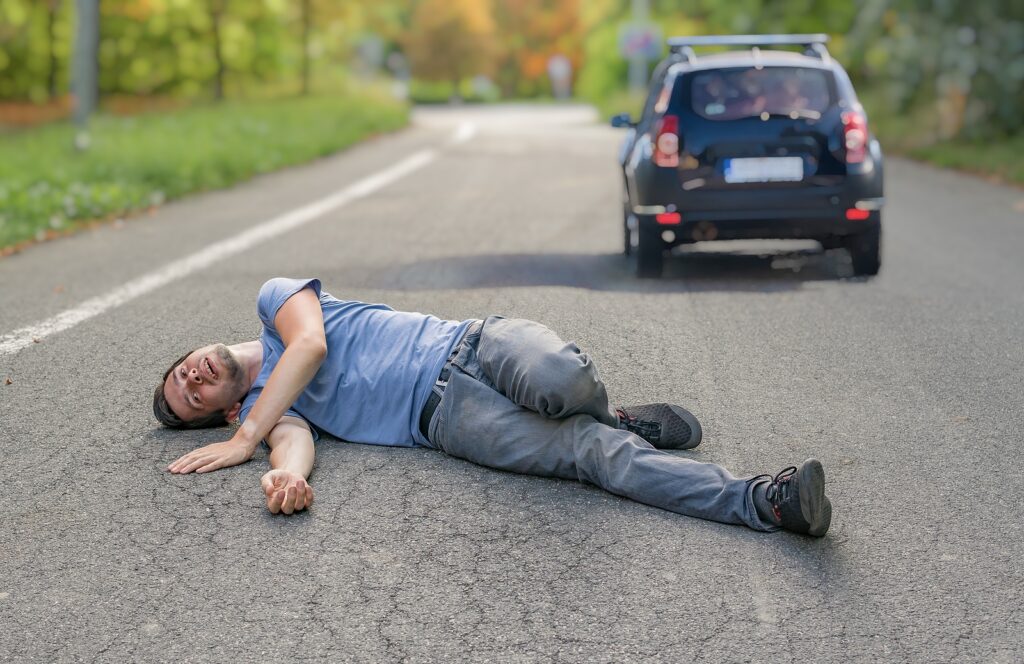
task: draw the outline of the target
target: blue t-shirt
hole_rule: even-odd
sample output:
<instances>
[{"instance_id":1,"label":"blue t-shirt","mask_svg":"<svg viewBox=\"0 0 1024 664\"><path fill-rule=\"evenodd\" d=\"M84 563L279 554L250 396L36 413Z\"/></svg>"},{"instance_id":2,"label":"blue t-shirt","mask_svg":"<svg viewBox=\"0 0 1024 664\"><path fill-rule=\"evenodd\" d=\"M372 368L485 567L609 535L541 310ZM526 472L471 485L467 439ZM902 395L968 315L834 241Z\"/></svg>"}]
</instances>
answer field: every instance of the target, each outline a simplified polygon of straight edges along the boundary
<instances>
[{"instance_id":1,"label":"blue t-shirt","mask_svg":"<svg viewBox=\"0 0 1024 664\"><path fill-rule=\"evenodd\" d=\"M419 418L434 383L451 351L472 321L446 321L430 315L396 311L385 305L339 300L322 290L318 279L273 278L260 288L257 310L263 326L260 338L263 350L263 360L259 375L243 402L239 418L244 421L284 351L284 344L274 325L275 315L288 298L308 286L317 293L323 313L328 352L321 367L287 413L305 420L319 429L346 441L381 445L408 446L429 444L419 431Z\"/></svg>"}]
</instances>

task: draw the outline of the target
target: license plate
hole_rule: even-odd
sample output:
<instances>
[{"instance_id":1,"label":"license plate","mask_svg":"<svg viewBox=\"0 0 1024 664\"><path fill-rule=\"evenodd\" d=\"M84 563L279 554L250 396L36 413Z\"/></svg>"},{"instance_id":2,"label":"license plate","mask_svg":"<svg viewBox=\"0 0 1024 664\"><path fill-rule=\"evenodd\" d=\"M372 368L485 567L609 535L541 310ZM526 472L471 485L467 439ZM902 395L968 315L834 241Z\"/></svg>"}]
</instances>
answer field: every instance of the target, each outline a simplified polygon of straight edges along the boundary
<instances>
[{"instance_id":1,"label":"license plate","mask_svg":"<svg viewBox=\"0 0 1024 664\"><path fill-rule=\"evenodd\" d=\"M737 183L787 181L802 181L804 173L802 157L763 157L759 158L736 158L724 160L724 178L727 183Z\"/></svg>"}]
</instances>

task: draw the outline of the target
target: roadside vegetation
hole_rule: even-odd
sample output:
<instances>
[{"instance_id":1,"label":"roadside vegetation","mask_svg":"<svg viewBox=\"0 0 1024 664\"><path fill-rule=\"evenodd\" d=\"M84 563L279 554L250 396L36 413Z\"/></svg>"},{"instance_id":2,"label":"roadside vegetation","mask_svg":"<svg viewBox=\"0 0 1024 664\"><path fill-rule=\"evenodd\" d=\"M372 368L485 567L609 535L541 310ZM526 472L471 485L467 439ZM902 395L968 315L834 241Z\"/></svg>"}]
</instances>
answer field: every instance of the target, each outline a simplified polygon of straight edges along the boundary
<instances>
[{"instance_id":1,"label":"roadside vegetation","mask_svg":"<svg viewBox=\"0 0 1024 664\"><path fill-rule=\"evenodd\" d=\"M379 93L352 92L334 95L211 104L177 110L123 117L109 114L97 116L91 123L88 150L75 149L75 127L66 121L0 136L0 247L9 247L28 240L39 240L71 229L80 221L117 217L146 209L189 193L224 187L256 175L327 155L372 135L394 130L407 123L407 106Z\"/></svg>"}]
</instances>

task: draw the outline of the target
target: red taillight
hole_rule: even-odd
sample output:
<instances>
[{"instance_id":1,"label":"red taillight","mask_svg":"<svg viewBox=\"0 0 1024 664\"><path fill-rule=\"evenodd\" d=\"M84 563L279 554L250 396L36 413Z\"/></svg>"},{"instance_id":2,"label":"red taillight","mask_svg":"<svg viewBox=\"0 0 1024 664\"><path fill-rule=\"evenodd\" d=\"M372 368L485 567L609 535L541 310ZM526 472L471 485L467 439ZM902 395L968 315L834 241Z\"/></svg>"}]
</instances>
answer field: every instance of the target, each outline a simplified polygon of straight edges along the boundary
<instances>
[{"instance_id":1,"label":"red taillight","mask_svg":"<svg viewBox=\"0 0 1024 664\"><path fill-rule=\"evenodd\" d=\"M653 160L656 165L664 167L677 167L679 163L679 117L672 115L666 115L657 122L655 129L655 145Z\"/></svg>"},{"instance_id":2,"label":"red taillight","mask_svg":"<svg viewBox=\"0 0 1024 664\"><path fill-rule=\"evenodd\" d=\"M862 163L866 157L868 136L866 117L862 111L848 111L841 114L847 163Z\"/></svg>"},{"instance_id":3,"label":"red taillight","mask_svg":"<svg viewBox=\"0 0 1024 664\"><path fill-rule=\"evenodd\" d=\"M846 220L855 221L867 220L870 215L870 210L854 208L846 209Z\"/></svg>"},{"instance_id":4,"label":"red taillight","mask_svg":"<svg viewBox=\"0 0 1024 664\"><path fill-rule=\"evenodd\" d=\"M681 214L678 212L667 212L665 213L660 213L655 215L656 223L663 225L673 225L681 223Z\"/></svg>"}]
</instances>

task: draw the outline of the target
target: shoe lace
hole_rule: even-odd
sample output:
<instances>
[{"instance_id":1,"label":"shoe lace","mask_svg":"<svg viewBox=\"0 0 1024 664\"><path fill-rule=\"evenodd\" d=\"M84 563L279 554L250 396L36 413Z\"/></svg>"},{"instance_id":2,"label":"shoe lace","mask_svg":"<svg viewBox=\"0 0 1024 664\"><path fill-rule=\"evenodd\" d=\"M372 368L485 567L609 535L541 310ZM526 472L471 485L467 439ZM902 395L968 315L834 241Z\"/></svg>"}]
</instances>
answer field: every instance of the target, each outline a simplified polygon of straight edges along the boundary
<instances>
[{"instance_id":1,"label":"shoe lace","mask_svg":"<svg viewBox=\"0 0 1024 664\"><path fill-rule=\"evenodd\" d=\"M624 410L620 408L615 410L619 418L621 423L630 431L645 438L659 435L661 427L658 422L646 420L642 420L629 414Z\"/></svg>"},{"instance_id":2,"label":"shoe lace","mask_svg":"<svg viewBox=\"0 0 1024 664\"><path fill-rule=\"evenodd\" d=\"M764 474L753 477L747 480L747 484L751 484L762 479L767 479L771 482L766 489L765 496L771 504L776 517L781 519L780 504L787 498L790 485L789 481L797 473L797 466L790 466L782 470L773 477L769 474Z\"/></svg>"}]
</instances>

